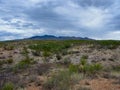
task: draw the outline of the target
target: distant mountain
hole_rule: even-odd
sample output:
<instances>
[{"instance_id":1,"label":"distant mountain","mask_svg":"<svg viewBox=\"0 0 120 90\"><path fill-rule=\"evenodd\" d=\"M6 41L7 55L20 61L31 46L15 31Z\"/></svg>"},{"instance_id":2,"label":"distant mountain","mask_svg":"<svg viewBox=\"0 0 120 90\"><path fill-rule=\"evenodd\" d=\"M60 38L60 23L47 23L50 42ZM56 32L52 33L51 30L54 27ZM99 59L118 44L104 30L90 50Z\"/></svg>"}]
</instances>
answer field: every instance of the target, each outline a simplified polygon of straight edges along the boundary
<instances>
[{"instance_id":1,"label":"distant mountain","mask_svg":"<svg viewBox=\"0 0 120 90\"><path fill-rule=\"evenodd\" d=\"M39 40L94 40L92 39L91 39L87 37L81 38L83 37L77 37L63 36L59 36L59 37L52 35L45 35L41 36L34 36L26 39Z\"/></svg>"}]
</instances>

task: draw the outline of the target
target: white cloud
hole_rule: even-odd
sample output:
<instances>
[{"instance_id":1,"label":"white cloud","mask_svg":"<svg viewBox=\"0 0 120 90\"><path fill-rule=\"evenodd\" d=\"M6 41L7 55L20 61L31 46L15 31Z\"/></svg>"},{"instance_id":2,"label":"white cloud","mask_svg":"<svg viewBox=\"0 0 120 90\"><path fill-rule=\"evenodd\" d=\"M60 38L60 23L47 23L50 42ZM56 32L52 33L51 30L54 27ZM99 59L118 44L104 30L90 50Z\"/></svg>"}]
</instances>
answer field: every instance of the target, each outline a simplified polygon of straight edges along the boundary
<instances>
[{"instance_id":1,"label":"white cloud","mask_svg":"<svg viewBox=\"0 0 120 90\"><path fill-rule=\"evenodd\" d=\"M103 38L108 39L112 39L117 40L115 39L120 40L120 30L114 30L116 31L112 31L106 34L102 39L105 39Z\"/></svg>"},{"instance_id":2,"label":"white cloud","mask_svg":"<svg viewBox=\"0 0 120 90\"><path fill-rule=\"evenodd\" d=\"M102 10L98 8L92 7L87 8L89 9L82 11L84 12L81 12L79 20L81 25L84 27L86 27L93 30L96 29L98 29L99 27L99 29L104 27L106 25L107 21L106 19L110 16L106 14L105 11Z\"/></svg>"},{"instance_id":3,"label":"white cloud","mask_svg":"<svg viewBox=\"0 0 120 90\"><path fill-rule=\"evenodd\" d=\"M80 31L70 30L57 30L55 33L59 35L66 36L80 36L80 34L82 38L82 33L78 32Z\"/></svg>"},{"instance_id":4,"label":"white cloud","mask_svg":"<svg viewBox=\"0 0 120 90\"><path fill-rule=\"evenodd\" d=\"M68 3L67 5L63 7L61 6L55 8L55 12L58 13L58 14L63 16L71 20L74 25L79 26L83 28L86 28L90 30L101 30L99 29L104 28L107 23L109 23L109 21L112 17L111 13L109 13L109 11L105 9L104 11L103 9L92 6L86 8L76 5L78 4L72 4L71 6L71 3Z\"/></svg>"},{"instance_id":5,"label":"white cloud","mask_svg":"<svg viewBox=\"0 0 120 90\"><path fill-rule=\"evenodd\" d=\"M4 36L2 36L0 37L0 40L12 40L12 39L21 39L21 38L27 38L27 37L30 37L35 35L42 35L43 33L45 33L45 30L41 28L40 29L30 29L30 28L25 29L24 27L23 29L16 29L17 28L10 25L0 25L0 32L2 33L3 32L4 33ZM8 33L8 34L5 34L5 33ZM17 34L18 36L16 36ZM10 34L8 35L8 34Z\"/></svg>"}]
</instances>

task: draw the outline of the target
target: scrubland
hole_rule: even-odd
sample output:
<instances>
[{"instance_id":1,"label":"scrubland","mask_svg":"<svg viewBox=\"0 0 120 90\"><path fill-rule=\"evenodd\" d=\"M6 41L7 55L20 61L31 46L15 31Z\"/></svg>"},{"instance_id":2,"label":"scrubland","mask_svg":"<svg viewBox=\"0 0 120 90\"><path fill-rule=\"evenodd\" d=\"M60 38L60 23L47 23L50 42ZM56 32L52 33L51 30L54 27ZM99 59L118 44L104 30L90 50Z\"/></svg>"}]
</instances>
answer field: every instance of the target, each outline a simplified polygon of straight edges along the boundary
<instances>
[{"instance_id":1,"label":"scrubland","mask_svg":"<svg viewBox=\"0 0 120 90\"><path fill-rule=\"evenodd\" d=\"M20 40L18 41L12 41L0 42L0 90L120 90L120 41L106 40L100 40L102 41L94 40L45 40L47 41L41 40Z\"/></svg>"}]
</instances>

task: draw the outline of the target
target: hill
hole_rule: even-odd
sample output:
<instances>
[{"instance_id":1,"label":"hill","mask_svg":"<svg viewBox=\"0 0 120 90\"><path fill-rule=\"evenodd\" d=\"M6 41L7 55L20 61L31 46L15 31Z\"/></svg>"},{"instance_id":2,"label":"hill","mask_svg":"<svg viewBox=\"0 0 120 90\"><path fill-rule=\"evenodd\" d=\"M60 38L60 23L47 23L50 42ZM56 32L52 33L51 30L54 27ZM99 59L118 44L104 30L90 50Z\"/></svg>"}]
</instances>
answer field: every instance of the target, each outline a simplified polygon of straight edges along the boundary
<instances>
[{"instance_id":1,"label":"hill","mask_svg":"<svg viewBox=\"0 0 120 90\"><path fill-rule=\"evenodd\" d=\"M57 36L59 37L52 35L45 35L41 36L34 36L26 39L39 40L93 40L87 37L83 37L85 38L82 37L78 37L68 36Z\"/></svg>"}]
</instances>

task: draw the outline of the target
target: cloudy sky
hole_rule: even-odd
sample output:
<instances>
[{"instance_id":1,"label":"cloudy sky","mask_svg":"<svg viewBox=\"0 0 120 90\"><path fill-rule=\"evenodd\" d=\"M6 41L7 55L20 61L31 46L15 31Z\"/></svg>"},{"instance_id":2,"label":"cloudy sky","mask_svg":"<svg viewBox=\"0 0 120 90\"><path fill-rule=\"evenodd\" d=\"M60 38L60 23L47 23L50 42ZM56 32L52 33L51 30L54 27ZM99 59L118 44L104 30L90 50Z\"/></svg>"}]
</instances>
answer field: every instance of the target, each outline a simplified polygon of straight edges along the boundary
<instances>
[{"instance_id":1,"label":"cloudy sky","mask_svg":"<svg viewBox=\"0 0 120 90\"><path fill-rule=\"evenodd\" d=\"M7 40L24 38L29 37L36 35L43 35L47 34L59 36L71 36L88 37L96 39L116 39L120 40L120 0L0 0L0 40Z\"/></svg>"}]
</instances>

